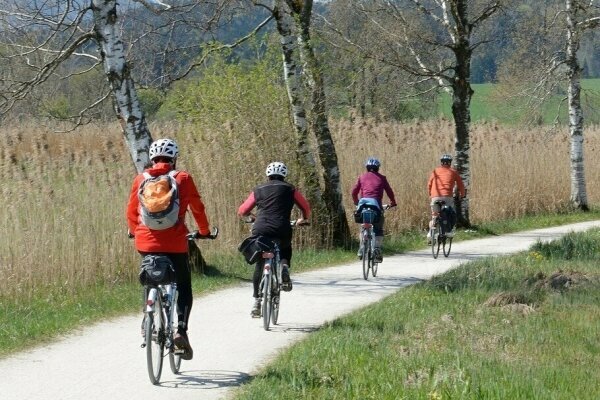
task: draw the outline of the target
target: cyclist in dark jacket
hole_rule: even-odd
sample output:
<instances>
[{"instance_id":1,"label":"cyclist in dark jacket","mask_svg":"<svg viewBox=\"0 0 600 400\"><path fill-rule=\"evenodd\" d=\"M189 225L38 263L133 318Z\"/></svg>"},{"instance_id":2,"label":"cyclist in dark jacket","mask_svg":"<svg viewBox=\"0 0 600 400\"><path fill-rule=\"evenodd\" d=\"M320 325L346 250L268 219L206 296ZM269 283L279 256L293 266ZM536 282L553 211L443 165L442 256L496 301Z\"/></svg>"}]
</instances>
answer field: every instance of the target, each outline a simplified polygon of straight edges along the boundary
<instances>
[{"instance_id":1,"label":"cyclist in dark jacket","mask_svg":"<svg viewBox=\"0 0 600 400\"><path fill-rule=\"evenodd\" d=\"M292 288L292 283L289 274L289 267L292 255L291 241L292 237L292 228L290 224L291 212L294 205L298 206L302 213L302 218L298 219L297 224L301 225L309 220L311 208L304 196L292 185L284 181L289 171L283 162L271 162L266 169L266 174L268 181L255 187L248 197L240 206L237 213L241 217L250 216L254 206L258 211L252 229L252 236L265 236L279 240L282 269L282 289L289 292ZM261 265L257 262L253 277L253 291L254 303L251 314L252 317L260 317L261 300L257 294L262 273Z\"/></svg>"}]
</instances>

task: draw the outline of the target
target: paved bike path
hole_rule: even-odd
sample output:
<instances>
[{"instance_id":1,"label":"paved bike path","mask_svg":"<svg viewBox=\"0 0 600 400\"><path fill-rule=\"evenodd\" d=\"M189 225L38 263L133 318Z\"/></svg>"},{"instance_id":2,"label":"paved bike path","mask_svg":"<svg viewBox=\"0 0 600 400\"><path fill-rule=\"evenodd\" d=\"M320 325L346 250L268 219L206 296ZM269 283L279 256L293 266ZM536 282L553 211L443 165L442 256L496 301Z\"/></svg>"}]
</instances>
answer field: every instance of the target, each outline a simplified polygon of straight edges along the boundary
<instances>
[{"instance_id":1,"label":"paved bike path","mask_svg":"<svg viewBox=\"0 0 600 400\"><path fill-rule=\"evenodd\" d=\"M470 260L524 250L537 241L551 240L571 231L580 231L600 226L600 220L482 239L453 243L451 257L434 260L429 249L386 258L379 268L379 276L365 281L362 277L361 264L357 262L305 273L292 275L294 291L283 294L279 325L267 332L262 329L262 320L248 317L252 302L250 285L243 285L195 298L189 335L195 352L193 361L183 361L180 375L172 375L167 359L164 363L160 386L152 386L147 377L145 351L140 348L142 340L140 333L141 314L128 316L100 323L74 333L55 343L17 354L0 362L0 398L64 400L177 399L221 399L231 394L231 390L249 379L282 349L313 331L325 322L387 296L400 288L444 271Z\"/></svg>"}]
</instances>

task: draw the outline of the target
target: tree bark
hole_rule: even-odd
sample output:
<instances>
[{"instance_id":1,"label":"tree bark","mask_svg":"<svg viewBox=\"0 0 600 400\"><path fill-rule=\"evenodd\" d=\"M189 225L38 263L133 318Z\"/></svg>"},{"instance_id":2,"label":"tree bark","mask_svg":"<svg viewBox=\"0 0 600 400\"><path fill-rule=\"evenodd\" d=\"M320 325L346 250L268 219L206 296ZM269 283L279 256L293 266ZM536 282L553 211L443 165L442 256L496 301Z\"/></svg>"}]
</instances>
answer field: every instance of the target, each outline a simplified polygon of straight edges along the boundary
<instances>
[{"instance_id":1,"label":"tree bark","mask_svg":"<svg viewBox=\"0 0 600 400\"><path fill-rule=\"evenodd\" d=\"M329 223L333 226L332 239L334 245L348 247L350 243L350 232L343 203L343 198L338 160L334 142L329 129L324 84L319 62L315 54L310 35L310 23L312 11L312 0L304 0L303 4L290 0L286 0L292 11L299 28L299 38L301 55L303 62L303 69L306 80L311 92L311 126L316 137L319 157L323 171L324 190L323 197L329 216Z\"/></svg>"},{"instance_id":2,"label":"tree bark","mask_svg":"<svg viewBox=\"0 0 600 400\"><path fill-rule=\"evenodd\" d=\"M321 202L321 191L317 172L315 159L309 145L308 133L309 133L304 100L300 83L294 50L295 37L292 31L292 22L290 14L286 4L281 0L277 0L273 12L276 22L278 32L281 38L280 40L283 58L284 81L286 86L296 135L297 148L296 153L301 172L305 179L307 190L307 196L312 206L314 207Z\"/></svg>"},{"instance_id":3,"label":"tree bark","mask_svg":"<svg viewBox=\"0 0 600 400\"><path fill-rule=\"evenodd\" d=\"M110 85L113 94L115 111L123 130L123 135L129 149L131 157L137 172L142 172L149 162L149 156L148 152L152 139L144 114L141 108L133 80L130 74L130 67L125 57L124 47L117 24L117 0L92 0L92 8L95 24L94 30L100 49L100 53L104 67L104 71Z\"/></svg>"},{"instance_id":4,"label":"tree bark","mask_svg":"<svg viewBox=\"0 0 600 400\"><path fill-rule=\"evenodd\" d=\"M456 60L454 78L451 83L452 89L452 112L455 123L455 165L464 183L467 194L470 187L471 176L470 169L470 125L471 121L470 104L474 92L470 83L472 52L470 41L471 29L467 19L467 6L466 1L457 1L455 18L456 22L456 35L453 49ZM457 217L457 224L461 227L470 227L469 203L468 196L463 199L459 199L456 205Z\"/></svg>"},{"instance_id":5,"label":"tree bark","mask_svg":"<svg viewBox=\"0 0 600 400\"><path fill-rule=\"evenodd\" d=\"M568 67L568 97L570 148L571 190L570 201L575 207L585 211L589 210L587 196L584 168L583 143L583 124L584 118L581 103L581 87L580 83L581 75L581 69L576 55L580 45L580 39L579 32L577 28L577 8L574 7L573 0L566 0L567 38L567 53L566 64Z\"/></svg>"}]
</instances>

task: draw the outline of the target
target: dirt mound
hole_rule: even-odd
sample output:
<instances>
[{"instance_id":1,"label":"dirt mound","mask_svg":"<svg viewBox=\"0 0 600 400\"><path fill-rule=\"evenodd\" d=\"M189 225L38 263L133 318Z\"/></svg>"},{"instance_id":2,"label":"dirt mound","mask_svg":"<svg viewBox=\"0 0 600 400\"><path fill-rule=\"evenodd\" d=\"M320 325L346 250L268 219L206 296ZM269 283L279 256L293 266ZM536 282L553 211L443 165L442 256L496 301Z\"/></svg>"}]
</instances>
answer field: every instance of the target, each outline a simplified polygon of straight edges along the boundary
<instances>
[{"instance_id":1,"label":"dirt mound","mask_svg":"<svg viewBox=\"0 0 600 400\"><path fill-rule=\"evenodd\" d=\"M503 310L524 315L525 316L535 312L535 310L531 304L531 300L524 295L523 294L506 292L501 292L491 296L484 304L485 306L494 307L499 307Z\"/></svg>"},{"instance_id":2,"label":"dirt mound","mask_svg":"<svg viewBox=\"0 0 600 400\"><path fill-rule=\"evenodd\" d=\"M565 271L559 270L548 276L542 273L538 273L535 278L533 283L536 288L544 288L559 291L565 291L591 282L591 278L585 274L577 271Z\"/></svg>"}]
</instances>

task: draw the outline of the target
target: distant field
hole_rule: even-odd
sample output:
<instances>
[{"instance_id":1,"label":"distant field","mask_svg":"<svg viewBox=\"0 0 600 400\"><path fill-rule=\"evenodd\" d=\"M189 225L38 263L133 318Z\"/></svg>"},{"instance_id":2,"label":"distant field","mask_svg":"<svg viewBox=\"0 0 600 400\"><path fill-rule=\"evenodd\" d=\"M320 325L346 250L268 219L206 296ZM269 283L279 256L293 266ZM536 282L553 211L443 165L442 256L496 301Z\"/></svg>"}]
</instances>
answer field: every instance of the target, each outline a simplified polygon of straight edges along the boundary
<instances>
[{"instance_id":1,"label":"distant field","mask_svg":"<svg viewBox=\"0 0 600 400\"><path fill-rule=\"evenodd\" d=\"M514 124L521 122L521 117L528 113L533 112L517 101L512 102L510 105L493 98L496 91L496 84L487 83L485 84L473 84L472 86L475 93L472 100L471 109L473 122L478 121L497 121L501 123ZM584 103L584 117L587 124L596 124L600 123L600 79L584 79L582 83L583 90L582 95L582 99ZM560 104L562 98L566 97L566 90L564 94L556 94L553 98L540 112L540 119L545 124L552 124L556 118L557 113L560 105L560 123L567 123L567 116L566 103ZM449 96L445 94L440 101L440 114L450 118L451 116L451 100Z\"/></svg>"}]
</instances>

